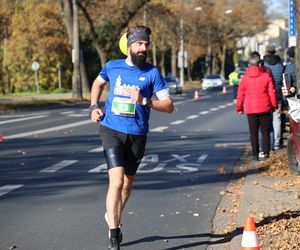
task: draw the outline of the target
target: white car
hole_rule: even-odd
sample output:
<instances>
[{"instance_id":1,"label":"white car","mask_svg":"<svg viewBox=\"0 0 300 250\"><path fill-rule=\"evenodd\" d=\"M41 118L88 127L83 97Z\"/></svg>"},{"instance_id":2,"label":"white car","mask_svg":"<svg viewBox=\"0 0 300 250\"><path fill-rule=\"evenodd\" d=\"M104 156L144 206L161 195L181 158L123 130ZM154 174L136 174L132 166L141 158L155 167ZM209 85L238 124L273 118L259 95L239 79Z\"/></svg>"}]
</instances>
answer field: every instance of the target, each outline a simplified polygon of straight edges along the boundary
<instances>
[{"instance_id":1,"label":"white car","mask_svg":"<svg viewBox=\"0 0 300 250\"><path fill-rule=\"evenodd\" d=\"M202 90L205 90L217 88L221 89L223 86L225 82L225 81L224 77L218 74L211 74L202 79Z\"/></svg>"}]
</instances>

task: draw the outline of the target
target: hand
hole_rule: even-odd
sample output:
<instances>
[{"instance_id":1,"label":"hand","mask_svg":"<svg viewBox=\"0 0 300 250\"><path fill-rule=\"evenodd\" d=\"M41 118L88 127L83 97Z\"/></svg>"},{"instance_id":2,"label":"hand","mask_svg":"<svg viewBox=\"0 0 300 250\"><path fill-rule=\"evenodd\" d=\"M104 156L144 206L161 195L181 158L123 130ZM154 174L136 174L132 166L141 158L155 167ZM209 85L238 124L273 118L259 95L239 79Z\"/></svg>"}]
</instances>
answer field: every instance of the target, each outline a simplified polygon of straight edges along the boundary
<instances>
[{"instance_id":1,"label":"hand","mask_svg":"<svg viewBox=\"0 0 300 250\"><path fill-rule=\"evenodd\" d=\"M243 111L239 111L238 114L243 114Z\"/></svg>"},{"instance_id":2,"label":"hand","mask_svg":"<svg viewBox=\"0 0 300 250\"><path fill-rule=\"evenodd\" d=\"M98 109L94 109L91 113L91 118L94 123L98 123L104 116L104 115L101 109L99 107Z\"/></svg>"},{"instance_id":3,"label":"hand","mask_svg":"<svg viewBox=\"0 0 300 250\"><path fill-rule=\"evenodd\" d=\"M142 104L143 97L142 96L139 89L136 87L132 89L130 95L131 99L139 103L140 104Z\"/></svg>"},{"instance_id":4,"label":"hand","mask_svg":"<svg viewBox=\"0 0 300 250\"><path fill-rule=\"evenodd\" d=\"M291 93L295 93L296 92L296 88L295 87L291 87L290 90Z\"/></svg>"},{"instance_id":5,"label":"hand","mask_svg":"<svg viewBox=\"0 0 300 250\"><path fill-rule=\"evenodd\" d=\"M289 92L285 86L282 86L281 88L283 96L288 96L289 94Z\"/></svg>"}]
</instances>

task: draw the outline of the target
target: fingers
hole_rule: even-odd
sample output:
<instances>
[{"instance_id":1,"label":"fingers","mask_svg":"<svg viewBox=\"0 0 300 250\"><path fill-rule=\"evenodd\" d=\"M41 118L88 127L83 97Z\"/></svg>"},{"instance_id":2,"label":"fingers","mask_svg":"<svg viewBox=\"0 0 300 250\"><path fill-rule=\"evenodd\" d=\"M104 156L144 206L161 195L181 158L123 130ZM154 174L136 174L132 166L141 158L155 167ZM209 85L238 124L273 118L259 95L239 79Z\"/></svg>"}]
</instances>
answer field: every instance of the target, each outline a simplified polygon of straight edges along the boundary
<instances>
[{"instance_id":1,"label":"fingers","mask_svg":"<svg viewBox=\"0 0 300 250\"><path fill-rule=\"evenodd\" d=\"M137 88L133 88L131 91L130 98L131 96L131 99L139 103L141 103L142 97L142 96L139 89Z\"/></svg>"},{"instance_id":2,"label":"fingers","mask_svg":"<svg viewBox=\"0 0 300 250\"><path fill-rule=\"evenodd\" d=\"M103 113L101 109L96 109L92 111L91 116L92 121L95 123L99 122L102 118L104 114Z\"/></svg>"}]
</instances>

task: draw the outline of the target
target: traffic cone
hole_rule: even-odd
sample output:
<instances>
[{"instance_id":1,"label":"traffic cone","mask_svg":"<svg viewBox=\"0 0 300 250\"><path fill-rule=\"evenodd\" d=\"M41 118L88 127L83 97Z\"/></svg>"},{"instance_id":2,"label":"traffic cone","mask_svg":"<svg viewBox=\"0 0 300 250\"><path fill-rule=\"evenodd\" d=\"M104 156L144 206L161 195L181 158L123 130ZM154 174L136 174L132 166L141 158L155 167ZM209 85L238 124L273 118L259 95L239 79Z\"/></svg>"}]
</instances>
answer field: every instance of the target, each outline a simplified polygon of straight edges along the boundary
<instances>
[{"instance_id":1,"label":"traffic cone","mask_svg":"<svg viewBox=\"0 0 300 250\"><path fill-rule=\"evenodd\" d=\"M242 238L242 241L240 250L260 250L260 248L258 243L258 239L256 231L256 228L253 215L249 217L247 217L245 221L244 230Z\"/></svg>"},{"instance_id":2,"label":"traffic cone","mask_svg":"<svg viewBox=\"0 0 300 250\"><path fill-rule=\"evenodd\" d=\"M226 89L226 85L223 86L222 94L226 94L227 90Z\"/></svg>"},{"instance_id":3,"label":"traffic cone","mask_svg":"<svg viewBox=\"0 0 300 250\"><path fill-rule=\"evenodd\" d=\"M194 95L194 101L199 101L200 100L199 91L197 90L195 90Z\"/></svg>"},{"instance_id":4,"label":"traffic cone","mask_svg":"<svg viewBox=\"0 0 300 250\"><path fill-rule=\"evenodd\" d=\"M3 142L4 140L4 138L1 132L1 129L0 132L0 142Z\"/></svg>"}]
</instances>

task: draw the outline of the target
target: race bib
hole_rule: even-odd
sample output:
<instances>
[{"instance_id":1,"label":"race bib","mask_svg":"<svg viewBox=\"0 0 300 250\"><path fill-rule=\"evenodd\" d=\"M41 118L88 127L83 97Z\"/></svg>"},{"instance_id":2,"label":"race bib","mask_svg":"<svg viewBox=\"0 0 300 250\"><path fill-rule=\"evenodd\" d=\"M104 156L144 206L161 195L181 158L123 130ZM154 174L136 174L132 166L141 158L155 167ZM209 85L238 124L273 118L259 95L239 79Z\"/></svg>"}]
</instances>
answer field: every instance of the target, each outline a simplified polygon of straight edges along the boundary
<instances>
[{"instance_id":1,"label":"race bib","mask_svg":"<svg viewBox=\"0 0 300 250\"><path fill-rule=\"evenodd\" d=\"M134 117L135 115L136 102L128 98L114 97L112 104L112 113L116 115L124 116L129 117Z\"/></svg>"}]
</instances>

